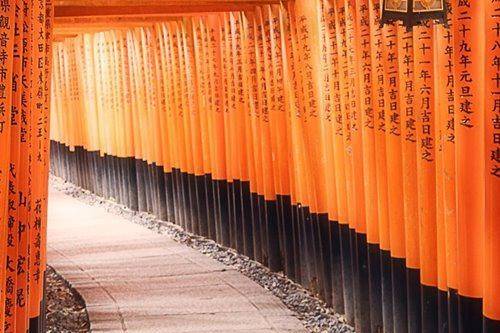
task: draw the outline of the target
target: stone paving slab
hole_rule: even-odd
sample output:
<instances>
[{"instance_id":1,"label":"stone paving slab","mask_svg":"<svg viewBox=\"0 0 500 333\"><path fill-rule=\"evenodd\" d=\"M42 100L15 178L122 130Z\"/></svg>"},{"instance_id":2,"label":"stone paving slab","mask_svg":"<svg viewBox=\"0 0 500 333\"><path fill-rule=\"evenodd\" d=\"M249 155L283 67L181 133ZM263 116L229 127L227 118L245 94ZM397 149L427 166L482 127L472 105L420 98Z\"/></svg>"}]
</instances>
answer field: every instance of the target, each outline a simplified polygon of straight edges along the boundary
<instances>
[{"instance_id":1,"label":"stone paving slab","mask_svg":"<svg viewBox=\"0 0 500 333\"><path fill-rule=\"evenodd\" d=\"M107 212L102 207L90 206L51 188L50 192L48 234L48 262L81 293L86 302L93 332L184 332L223 333L227 332L254 333L286 332L293 333L306 332L299 320L276 298L257 284L238 272L188 247L131 222L119 216Z\"/></svg>"}]
</instances>

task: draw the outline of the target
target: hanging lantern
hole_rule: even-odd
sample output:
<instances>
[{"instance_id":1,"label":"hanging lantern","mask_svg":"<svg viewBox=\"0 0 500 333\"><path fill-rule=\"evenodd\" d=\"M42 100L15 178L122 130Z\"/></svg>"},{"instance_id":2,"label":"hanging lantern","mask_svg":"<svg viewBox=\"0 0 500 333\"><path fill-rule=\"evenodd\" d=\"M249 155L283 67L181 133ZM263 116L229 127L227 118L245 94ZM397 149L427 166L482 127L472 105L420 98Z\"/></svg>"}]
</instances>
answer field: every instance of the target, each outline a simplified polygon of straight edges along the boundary
<instances>
[{"instance_id":1,"label":"hanging lantern","mask_svg":"<svg viewBox=\"0 0 500 333\"><path fill-rule=\"evenodd\" d=\"M424 21L433 20L438 21L443 24L446 24L446 19L447 7L446 0L382 0L381 17L381 25L397 21L402 21L404 26L408 29L416 25L421 25Z\"/></svg>"}]
</instances>

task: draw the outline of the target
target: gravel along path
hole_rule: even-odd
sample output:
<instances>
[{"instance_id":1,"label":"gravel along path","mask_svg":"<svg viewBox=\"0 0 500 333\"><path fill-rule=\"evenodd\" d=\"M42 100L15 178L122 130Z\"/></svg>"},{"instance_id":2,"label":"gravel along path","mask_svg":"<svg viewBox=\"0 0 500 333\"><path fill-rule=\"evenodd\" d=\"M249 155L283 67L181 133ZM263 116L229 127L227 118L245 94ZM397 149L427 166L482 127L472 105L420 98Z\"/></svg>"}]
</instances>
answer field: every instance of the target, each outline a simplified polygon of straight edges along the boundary
<instances>
[{"instance_id":1,"label":"gravel along path","mask_svg":"<svg viewBox=\"0 0 500 333\"><path fill-rule=\"evenodd\" d=\"M301 286L295 283L282 274L272 272L264 266L233 250L222 246L209 239L188 233L177 225L160 220L151 214L135 212L111 200L107 200L61 179L51 175L50 180L53 187L58 190L91 205L98 205L104 207L110 212L126 218L133 222L144 226L156 232L167 236L198 251L230 267L234 268L266 289L281 300L288 308L292 310L310 332L333 333L343 333L354 332L353 328L348 324L343 316L337 314L322 301L317 298Z\"/></svg>"},{"instance_id":2,"label":"gravel along path","mask_svg":"<svg viewBox=\"0 0 500 333\"><path fill-rule=\"evenodd\" d=\"M52 267L48 266L46 273L46 333L85 333L90 332L90 324L84 301L78 292L73 288L69 284L66 280L55 271Z\"/></svg>"}]
</instances>

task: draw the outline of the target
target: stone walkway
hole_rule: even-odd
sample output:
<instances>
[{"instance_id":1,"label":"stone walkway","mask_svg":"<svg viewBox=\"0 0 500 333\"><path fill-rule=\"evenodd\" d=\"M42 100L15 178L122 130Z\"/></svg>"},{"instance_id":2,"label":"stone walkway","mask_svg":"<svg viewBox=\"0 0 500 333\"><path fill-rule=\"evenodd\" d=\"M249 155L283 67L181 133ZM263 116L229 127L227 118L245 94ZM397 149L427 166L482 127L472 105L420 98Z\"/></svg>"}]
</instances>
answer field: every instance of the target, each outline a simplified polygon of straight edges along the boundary
<instances>
[{"instance_id":1,"label":"stone walkway","mask_svg":"<svg viewBox=\"0 0 500 333\"><path fill-rule=\"evenodd\" d=\"M81 293L86 302L93 332L248 332L257 333L280 332L307 332L298 319L276 298L257 284L233 269L227 267L190 248L108 212L102 208L88 205L51 188L50 193L48 239L48 262Z\"/></svg>"}]
</instances>

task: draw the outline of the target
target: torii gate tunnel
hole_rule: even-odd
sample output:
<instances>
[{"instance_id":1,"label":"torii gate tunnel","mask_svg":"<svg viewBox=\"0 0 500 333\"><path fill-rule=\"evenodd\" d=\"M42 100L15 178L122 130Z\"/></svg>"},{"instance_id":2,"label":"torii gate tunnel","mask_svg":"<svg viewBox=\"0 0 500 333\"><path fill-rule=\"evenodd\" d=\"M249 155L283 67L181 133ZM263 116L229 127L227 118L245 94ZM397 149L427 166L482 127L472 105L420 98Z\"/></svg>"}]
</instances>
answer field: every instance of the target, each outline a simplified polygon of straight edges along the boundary
<instances>
[{"instance_id":1,"label":"torii gate tunnel","mask_svg":"<svg viewBox=\"0 0 500 333\"><path fill-rule=\"evenodd\" d=\"M381 0L307 0L269 1L81 0L50 0L1 0L0 11L0 332L43 332L48 172L106 198L111 198L133 210L151 214L230 247L305 286L348 320L358 332L500 332L500 1L490 0L448 0L446 25L427 20L409 30L398 22L380 25ZM427 6L427 1L400 1Z\"/></svg>"}]
</instances>

